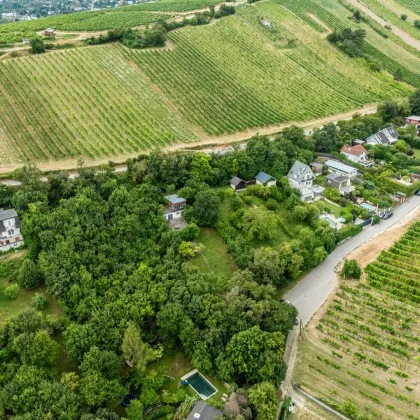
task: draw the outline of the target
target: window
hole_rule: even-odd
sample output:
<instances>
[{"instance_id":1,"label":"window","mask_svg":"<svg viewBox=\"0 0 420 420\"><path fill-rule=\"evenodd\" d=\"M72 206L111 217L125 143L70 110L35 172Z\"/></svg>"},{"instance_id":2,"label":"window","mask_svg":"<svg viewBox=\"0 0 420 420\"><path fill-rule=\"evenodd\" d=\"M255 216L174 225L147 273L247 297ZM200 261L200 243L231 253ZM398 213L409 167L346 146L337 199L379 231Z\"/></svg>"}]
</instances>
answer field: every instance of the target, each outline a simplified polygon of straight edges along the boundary
<instances>
[{"instance_id":1,"label":"window","mask_svg":"<svg viewBox=\"0 0 420 420\"><path fill-rule=\"evenodd\" d=\"M14 235L14 229L12 229L8 231L9 236L10 235Z\"/></svg>"}]
</instances>

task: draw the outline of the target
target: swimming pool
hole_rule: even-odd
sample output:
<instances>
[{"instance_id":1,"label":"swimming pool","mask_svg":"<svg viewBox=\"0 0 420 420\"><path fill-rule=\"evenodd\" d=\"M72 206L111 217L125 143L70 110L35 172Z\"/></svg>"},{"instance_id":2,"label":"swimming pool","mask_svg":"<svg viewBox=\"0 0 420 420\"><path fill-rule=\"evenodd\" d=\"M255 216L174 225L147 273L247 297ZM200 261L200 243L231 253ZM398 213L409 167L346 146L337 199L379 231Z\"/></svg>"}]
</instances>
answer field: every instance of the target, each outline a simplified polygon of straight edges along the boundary
<instances>
[{"instance_id":1,"label":"swimming pool","mask_svg":"<svg viewBox=\"0 0 420 420\"><path fill-rule=\"evenodd\" d=\"M200 373L196 369L180 379L186 381L203 400L205 400L209 398L216 393L217 393L217 389Z\"/></svg>"},{"instance_id":2,"label":"swimming pool","mask_svg":"<svg viewBox=\"0 0 420 420\"><path fill-rule=\"evenodd\" d=\"M375 207L367 203L364 203L360 204L361 207L370 211L375 211L376 209Z\"/></svg>"},{"instance_id":3,"label":"swimming pool","mask_svg":"<svg viewBox=\"0 0 420 420\"><path fill-rule=\"evenodd\" d=\"M337 223L329 217L327 216L320 216L321 220L324 220L328 222L331 227L335 228L337 227Z\"/></svg>"}]
</instances>

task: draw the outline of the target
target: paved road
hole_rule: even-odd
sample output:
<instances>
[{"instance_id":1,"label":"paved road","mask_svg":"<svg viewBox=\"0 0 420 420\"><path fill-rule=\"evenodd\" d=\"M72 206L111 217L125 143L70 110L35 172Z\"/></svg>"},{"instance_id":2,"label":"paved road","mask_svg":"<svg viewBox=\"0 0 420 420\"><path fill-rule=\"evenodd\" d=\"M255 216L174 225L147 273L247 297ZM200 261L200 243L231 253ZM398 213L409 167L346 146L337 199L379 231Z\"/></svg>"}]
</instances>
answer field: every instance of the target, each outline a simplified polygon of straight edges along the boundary
<instances>
[{"instance_id":1,"label":"paved road","mask_svg":"<svg viewBox=\"0 0 420 420\"><path fill-rule=\"evenodd\" d=\"M298 309L299 316L305 326L315 313L325 301L333 289L337 281L337 276L334 270L335 266L352 251L370 239L386 230L391 226L398 222L415 209L420 206L420 197L414 196L394 211L394 216L386 220L382 220L380 224L365 228L362 232L338 246L326 259L326 260L300 281L285 297L288 300Z\"/></svg>"}]
</instances>

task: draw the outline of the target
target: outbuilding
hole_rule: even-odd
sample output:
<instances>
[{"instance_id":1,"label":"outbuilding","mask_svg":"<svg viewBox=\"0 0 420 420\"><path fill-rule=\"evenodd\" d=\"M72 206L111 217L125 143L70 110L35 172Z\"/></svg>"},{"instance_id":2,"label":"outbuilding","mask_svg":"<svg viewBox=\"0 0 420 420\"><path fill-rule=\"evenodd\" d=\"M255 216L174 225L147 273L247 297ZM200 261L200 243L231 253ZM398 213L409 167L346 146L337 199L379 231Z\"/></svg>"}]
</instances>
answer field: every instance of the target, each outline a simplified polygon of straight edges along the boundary
<instances>
[{"instance_id":1,"label":"outbuilding","mask_svg":"<svg viewBox=\"0 0 420 420\"><path fill-rule=\"evenodd\" d=\"M182 217L183 215L183 210L186 204L186 199L178 196L177 194L173 194L173 195L164 196L167 201L167 206L164 211L164 214L167 221L170 221L174 219L178 219Z\"/></svg>"},{"instance_id":2,"label":"outbuilding","mask_svg":"<svg viewBox=\"0 0 420 420\"><path fill-rule=\"evenodd\" d=\"M277 181L276 178L275 178L270 175L262 171L258 173L255 178L256 182L257 185L270 186L275 186Z\"/></svg>"},{"instance_id":3,"label":"outbuilding","mask_svg":"<svg viewBox=\"0 0 420 420\"><path fill-rule=\"evenodd\" d=\"M230 185L232 189L236 192L238 192L242 191L246 188L247 182L242 179L236 176L233 176L230 181Z\"/></svg>"}]
</instances>

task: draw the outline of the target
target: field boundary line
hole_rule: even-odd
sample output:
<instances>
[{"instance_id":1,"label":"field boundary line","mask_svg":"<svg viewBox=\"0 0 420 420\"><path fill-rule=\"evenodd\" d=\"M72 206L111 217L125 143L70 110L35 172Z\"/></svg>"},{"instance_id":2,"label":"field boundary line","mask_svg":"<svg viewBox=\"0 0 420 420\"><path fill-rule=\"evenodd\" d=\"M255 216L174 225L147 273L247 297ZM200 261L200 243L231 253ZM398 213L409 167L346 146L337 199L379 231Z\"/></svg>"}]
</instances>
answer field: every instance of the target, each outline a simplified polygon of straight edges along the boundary
<instances>
[{"instance_id":1,"label":"field boundary line","mask_svg":"<svg viewBox=\"0 0 420 420\"><path fill-rule=\"evenodd\" d=\"M310 394L300 388L295 384L294 385L294 389L301 393L306 397L319 405L323 408L327 410L340 418L344 420L350 420L350 419L327 405Z\"/></svg>"}]
</instances>

